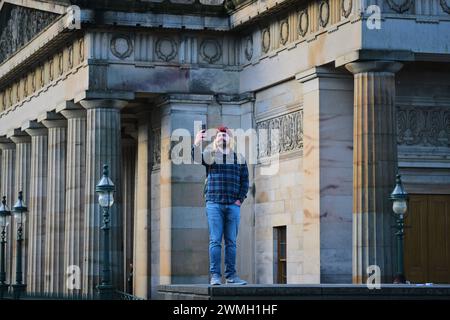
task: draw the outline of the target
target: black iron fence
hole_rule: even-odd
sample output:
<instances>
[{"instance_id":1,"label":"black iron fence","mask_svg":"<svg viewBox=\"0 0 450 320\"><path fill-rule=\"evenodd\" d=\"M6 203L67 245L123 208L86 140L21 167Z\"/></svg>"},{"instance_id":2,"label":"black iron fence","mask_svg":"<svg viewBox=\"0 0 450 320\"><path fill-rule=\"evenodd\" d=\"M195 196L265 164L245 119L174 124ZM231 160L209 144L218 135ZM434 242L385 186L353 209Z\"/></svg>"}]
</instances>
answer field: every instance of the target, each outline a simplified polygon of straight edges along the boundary
<instances>
[{"instance_id":1,"label":"black iron fence","mask_svg":"<svg viewBox=\"0 0 450 320\"><path fill-rule=\"evenodd\" d=\"M0 300L14 300L18 299L23 300L101 300L99 294L90 295L84 294L80 294L54 293L32 292L23 292L19 297L15 296L13 292L9 290L3 294L0 298ZM119 291L115 291L112 295L111 300L146 300L144 299L125 292Z\"/></svg>"}]
</instances>

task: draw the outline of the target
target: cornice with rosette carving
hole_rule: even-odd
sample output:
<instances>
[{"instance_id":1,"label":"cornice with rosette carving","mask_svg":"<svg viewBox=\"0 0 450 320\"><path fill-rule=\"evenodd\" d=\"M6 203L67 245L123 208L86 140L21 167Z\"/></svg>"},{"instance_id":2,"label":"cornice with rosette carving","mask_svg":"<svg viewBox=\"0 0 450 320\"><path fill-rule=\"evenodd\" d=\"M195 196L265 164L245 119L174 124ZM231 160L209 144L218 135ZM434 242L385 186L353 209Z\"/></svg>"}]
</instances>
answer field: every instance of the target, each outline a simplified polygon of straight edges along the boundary
<instances>
[{"instance_id":1,"label":"cornice with rosette carving","mask_svg":"<svg viewBox=\"0 0 450 320\"><path fill-rule=\"evenodd\" d=\"M398 13L402 13L407 11L412 7L413 1L414 0L386 0L388 4L391 9Z\"/></svg>"}]
</instances>

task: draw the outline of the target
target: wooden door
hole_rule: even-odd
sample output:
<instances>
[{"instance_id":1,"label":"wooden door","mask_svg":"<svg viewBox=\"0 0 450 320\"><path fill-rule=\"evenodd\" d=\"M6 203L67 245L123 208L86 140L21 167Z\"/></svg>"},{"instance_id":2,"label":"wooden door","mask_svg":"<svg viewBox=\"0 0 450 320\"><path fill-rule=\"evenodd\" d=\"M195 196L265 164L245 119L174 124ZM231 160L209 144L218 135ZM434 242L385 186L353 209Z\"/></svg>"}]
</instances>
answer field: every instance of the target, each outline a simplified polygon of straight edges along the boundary
<instances>
[{"instance_id":1,"label":"wooden door","mask_svg":"<svg viewBox=\"0 0 450 320\"><path fill-rule=\"evenodd\" d=\"M450 283L450 195L411 195L409 205L408 215L406 219L405 240L405 249L404 253L406 278L413 283Z\"/></svg>"}]
</instances>

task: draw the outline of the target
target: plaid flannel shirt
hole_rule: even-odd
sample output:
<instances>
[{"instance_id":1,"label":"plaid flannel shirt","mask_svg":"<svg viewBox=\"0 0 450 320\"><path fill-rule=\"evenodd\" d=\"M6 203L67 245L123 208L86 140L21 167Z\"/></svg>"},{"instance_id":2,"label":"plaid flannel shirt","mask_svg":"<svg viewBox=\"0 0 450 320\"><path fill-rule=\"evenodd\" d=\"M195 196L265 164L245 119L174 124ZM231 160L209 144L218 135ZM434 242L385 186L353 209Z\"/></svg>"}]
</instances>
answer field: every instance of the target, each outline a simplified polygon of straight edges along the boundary
<instances>
[{"instance_id":1,"label":"plaid flannel shirt","mask_svg":"<svg viewBox=\"0 0 450 320\"><path fill-rule=\"evenodd\" d=\"M248 168L244 158L234 152L226 155L219 151L213 152L209 150L205 150L201 155L201 162L206 168L207 174L207 178L205 194L205 200L223 204L230 204L239 199L242 204L247 195L249 184ZM192 148L192 159L199 162L200 158L200 148L194 145Z\"/></svg>"}]
</instances>

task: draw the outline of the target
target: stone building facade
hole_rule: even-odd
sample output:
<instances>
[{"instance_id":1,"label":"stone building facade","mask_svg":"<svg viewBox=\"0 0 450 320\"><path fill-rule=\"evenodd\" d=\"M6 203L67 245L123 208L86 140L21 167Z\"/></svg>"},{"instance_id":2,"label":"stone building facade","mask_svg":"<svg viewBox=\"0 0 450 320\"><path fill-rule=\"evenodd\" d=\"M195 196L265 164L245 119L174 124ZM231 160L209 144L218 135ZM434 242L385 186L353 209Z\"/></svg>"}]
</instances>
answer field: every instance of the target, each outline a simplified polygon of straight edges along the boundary
<instances>
[{"instance_id":1,"label":"stone building facade","mask_svg":"<svg viewBox=\"0 0 450 320\"><path fill-rule=\"evenodd\" d=\"M407 275L420 281L449 283L450 263L450 0L175 0L164 1L0 0L0 146L1 150L0 191L11 207L21 190L29 207L24 256L27 291L49 293L74 292L67 284L68 266L79 266L82 294L92 294L99 279L102 245L100 234L101 217L94 189L106 162L116 185L116 202L112 209L112 232L111 245L114 286L125 291L132 267L133 277L132 294L146 298L155 297L157 284L208 282L208 233L202 193L205 171L200 164L176 164L171 158L174 130L185 129L193 135L195 121L203 121L210 129L220 124L246 131L254 128L260 137L276 129L281 135L276 139L269 135L257 141L257 162L249 164L251 188L242 209L238 245L238 267L241 277L253 283L365 283L368 265L379 265L383 282L391 282L395 270L393 222L389 200L397 171L402 174L407 191L412 194L409 220L413 227L406 239ZM14 282L14 220L8 234L8 282ZM280 163L276 174L263 173L275 156Z\"/></svg>"}]
</instances>

